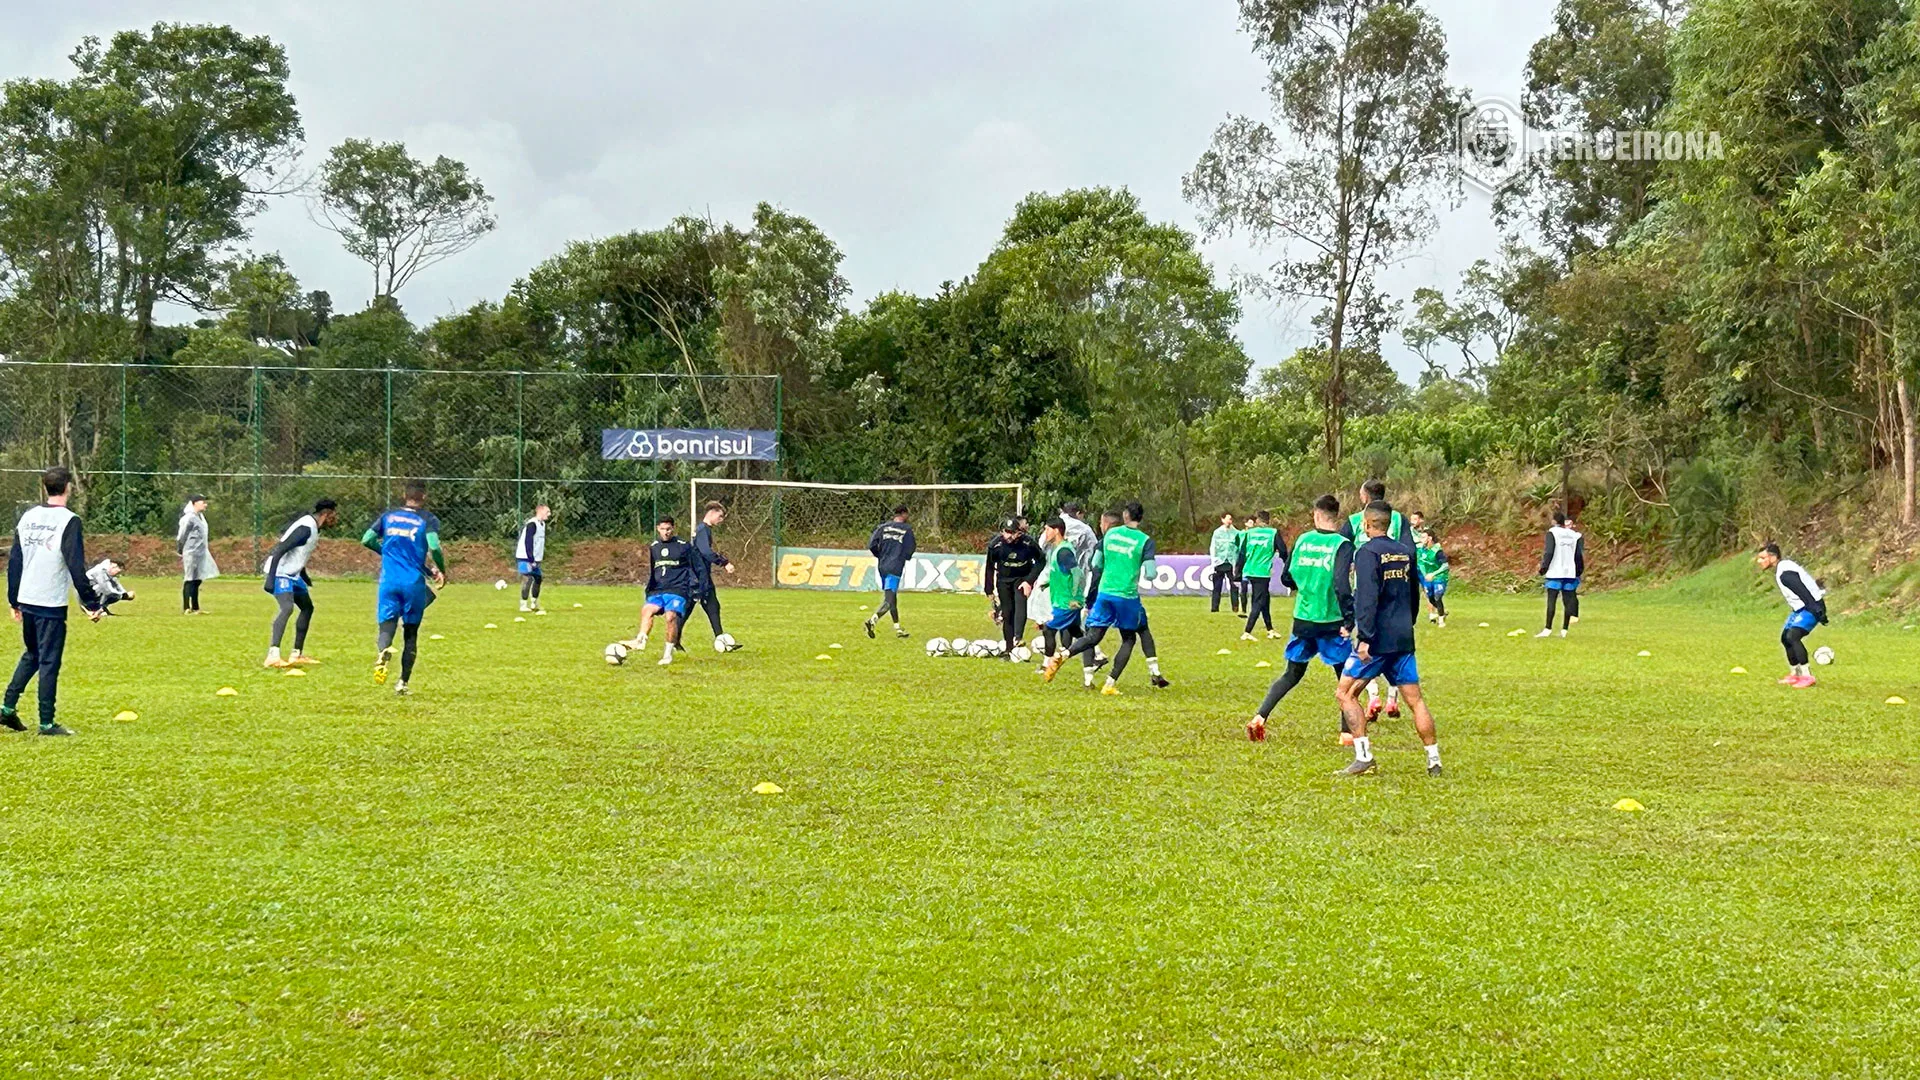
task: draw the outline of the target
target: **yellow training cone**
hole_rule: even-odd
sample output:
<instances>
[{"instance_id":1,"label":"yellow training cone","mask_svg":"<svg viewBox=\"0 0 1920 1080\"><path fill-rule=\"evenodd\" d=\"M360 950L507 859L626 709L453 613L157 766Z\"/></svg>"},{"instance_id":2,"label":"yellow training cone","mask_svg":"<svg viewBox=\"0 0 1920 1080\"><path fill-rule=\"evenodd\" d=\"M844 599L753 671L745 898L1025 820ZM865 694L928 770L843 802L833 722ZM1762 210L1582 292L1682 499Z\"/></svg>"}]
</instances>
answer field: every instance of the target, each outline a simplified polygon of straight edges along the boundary
<instances>
[{"instance_id":1,"label":"yellow training cone","mask_svg":"<svg viewBox=\"0 0 1920 1080\"><path fill-rule=\"evenodd\" d=\"M1613 804L1613 809L1617 811L1628 812L1637 812L1644 811L1644 806L1637 801L1631 798L1624 798Z\"/></svg>"},{"instance_id":2,"label":"yellow training cone","mask_svg":"<svg viewBox=\"0 0 1920 1080\"><path fill-rule=\"evenodd\" d=\"M238 691L231 687L222 687L216 691L216 696L228 697L237 696Z\"/></svg>"},{"instance_id":3,"label":"yellow training cone","mask_svg":"<svg viewBox=\"0 0 1920 1080\"><path fill-rule=\"evenodd\" d=\"M1259 660L1254 666L1257 668L1269 668L1272 666L1270 662L1265 660Z\"/></svg>"},{"instance_id":4,"label":"yellow training cone","mask_svg":"<svg viewBox=\"0 0 1920 1080\"><path fill-rule=\"evenodd\" d=\"M772 795L783 794L784 790L779 786L771 782L761 782L755 786L752 790L755 794L766 795Z\"/></svg>"},{"instance_id":5,"label":"yellow training cone","mask_svg":"<svg viewBox=\"0 0 1920 1080\"><path fill-rule=\"evenodd\" d=\"M571 605L575 609L583 609L585 604L577 602Z\"/></svg>"},{"instance_id":6,"label":"yellow training cone","mask_svg":"<svg viewBox=\"0 0 1920 1080\"><path fill-rule=\"evenodd\" d=\"M429 635L430 640L444 640L445 638L443 634L435 634Z\"/></svg>"},{"instance_id":7,"label":"yellow training cone","mask_svg":"<svg viewBox=\"0 0 1920 1080\"><path fill-rule=\"evenodd\" d=\"M138 719L138 714L130 710L123 710L115 715L113 719L120 722L130 722Z\"/></svg>"},{"instance_id":8,"label":"yellow training cone","mask_svg":"<svg viewBox=\"0 0 1920 1080\"><path fill-rule=\"evenodd\" d=\"M1735 666L1730 669L1729 674L1742 675L1748 674L1747 670L1743 667L1739 666Z\"/></svg>"},{"instance_id":9,"label":"yellow training cone","mask_svg":"<svg viewBox=\"0 0 1920 1080\"><path fill-rule=\"evenodd\" d=\"M1491 624L1488 622L1480 622L1478 625L1479 628L1490 628Z\"/></svg>"},{"instance_id":10,"label":"yellow training cone","mask_svg":"<svg viewBox=\"0 0 1920 1080\"><path fill-rule=\"evenodd\" d=\"M516 616L513 620L514 623L523 623L527 621L524 617Z\"/></svg>"},{"instance_id":11,"label":"yellow training cone","mask_svg":"<svg viewBox=\"0 0 1920 1080\"><path fill-rule=\"evenodd\" d=\"M1227 648L1222 648L1217 651L1216 655L1231 655L1232 650Z\"/></svg>"},{"instance_id":12,"label":"yellow training cone","mask_svg":"<svg viewBox=\"0 0 1920 1080\"><path fill-rule=\"evenodd\" d=\"M492 630L498 628L496 624L491 623L487 623L483 625L483 629Z\"/></svg>"},{"instance_id":13,"label":"yellow training cone","mask_svg":"<svg viewBox=\"0 0 1920 1080\"><path fill-rule=\"evenodd\" d=\"M838 650L844 647L839 643L832 643L827 647L832 650Z\"/></svg>"},{"instance_id":14,"label":"yellow training cone","mask_svg":"<svg viewBox=\"0 0 1920 1080\"><path fill-rule=\"evenodd\" d=\"M1904 698L1897 696L1891 696L1886 699L1885 704L1897 706L1903 706L1907 704Z\"/></svg>"},{"instance_id":15,"label":"yellow training cone","mask_svg":"<svg viewBox=\"0 0 1920 1080\"><path fill-rule=\"evenodd\" d=\"M815 656L816 661L831 661L832 659L831 655L824 653Z\"/></svg>"},{"instance_id":16,"label":"yellow training cone","mask_svg":"<svg viewBox=\"0 0 1920 1080\"><path fill-rule=\"evenodd\" d=\"M1522 636L1527 632L1523 629L1514 629L1516 630L1509 631L1506 636L1511 637L1517 637Z\"/></svg>"},{"instance_id":17,"label":"yellow training cone","mask_svg":"<svg viewBox=\"0 0 1920 1080\"><path fill-rule=\"evenodd\" d=\"M1640 650L1636 655L1643 658L1651 657L1651 652L1647 650Z\"/></svg>"},{"instance_id":18,"label":"yellow training cone","mask_svg":"<svg viewBox=\"0 0 1920 1080\"><path fill-rule=\"evenodd\" d=\"M287 677L304 677L308 674L304 669L298 668L289 668L283 673Z\"/></svg>"}]
</instances>

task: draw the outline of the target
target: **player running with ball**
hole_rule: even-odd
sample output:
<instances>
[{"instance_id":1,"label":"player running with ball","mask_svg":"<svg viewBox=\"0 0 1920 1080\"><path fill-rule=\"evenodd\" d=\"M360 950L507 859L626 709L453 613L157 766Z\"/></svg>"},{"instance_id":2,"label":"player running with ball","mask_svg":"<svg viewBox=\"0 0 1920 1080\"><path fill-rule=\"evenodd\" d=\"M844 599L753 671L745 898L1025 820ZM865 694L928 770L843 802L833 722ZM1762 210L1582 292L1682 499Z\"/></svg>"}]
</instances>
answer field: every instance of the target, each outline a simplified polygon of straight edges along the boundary
<instances>
[{"instance_id":1,"label":"player running with ball","mask_svg":"<svg viewBox=\"0 0 1920 1080\"><path fill-rule=\"evenodd\" d=\"M1117 684L1137 644L1144 650L1154 688L1167 688L1170 684L1160 673L1156 647L1138 591L1141 573L1157 573L1154 542L1141 528L1145 509L1136 501L1121 508L1121 524L1107 531L1102 540L1101 577L1096 599L1086 618L1087 631L1065 656L1049 656L1042 674L1050 683L1067 657L1082 656L1085 685L1091 688L1097 662L1095 651L1109 627L1119 628L1123 640L1101 694L1119 695Z\"/></svg>"},{"instance_id":2,"label":"player running with ball","mask_svg":"<svg viewBox=\"0 0 1920 1080\"><path fill-rule=\"evenodd\" d=\"M1368 711L1360 700L1361 687L1378 675L1397 688L1412 710L1415 728L1426 750L1429 776L1441 776L1441 764L1433 719L1421 693L1415 653L1414 628L1420 605L1420 590L1413 549L1387 534L1397 516L1385 502L1375 501L1365 508L1362 526L1368 539L1355 555L1354 634L1357 643L1342 672L1338 692L1342 711L1354 736L1355 761L1342 773L1353 777L1376 771L1367 731Z\"/></svg>"},{"instance_id":3,"label":"player running with ball","mask_svg":"<svg viewBox=\"0 0 1920 1080\"><path fill-rule=\"evenodd\" d=\"M1071 645L1075 627L1080 619L1083 594L1087 586L1087 570L1080 562L1071 541L1067 539L1067 528L1064 517L1054 517L1043 527L1042 542L1045 549L1046 592L1051 604L1050 616L1042 625L1044 656L1050 658L1063 653L1065 648Z\"/></svg>"},{"instance_id":4,"label":"player running with ball","mask_svg":"<svg viewBox=\"0 0 1920 1080\"><path fill-rule=\"evenodd\" d=\"M1338 531L1340 504L1331 493L1317 499L1313 508L1314 529L1299 536L1282 572L1282 583L1295 591L1292 632L1285 649L1287 668L1271 685L1264 701L1246 728L1250 739L1257 742L1266 739L1266 723L1281 700L1301 681L1315 656L1338 674L1351 655L1353 618L1352 570L1354 549L1351 541Z\"/></svg>"},{"instance_id":5,"label":"player running with ball","mask_svg":"<svg viewBox=\"0 0 1920 1080\"><path fill-rule=\"evenodd\" d=\"M650 574L638 630L638 636L627 644L635 650L645 650L656 616L664 623L666 643L658 666L667 666L673 663L677 627L691 611L694 597L700 588L699 555L693 546L677 536L675 518L663 514L656 523L656 540L649 544Z\"/></svg>"},{"instance_id":6,"label":"player running with ball","mask_svg":"<svg viewBox=\"0 0 1920 1080\"><path fill-rule=\"evenodd\" d=\"M427 584L429 576L435 585L445 585L445 564L438 533L439 523L436 516L424 509L427 489L422 481L407 483L403 507L385 511L364 533L361 544L381 555L381 570L377 591L377 654L372 676L377 685L386 681L393 654L393 641L397 629L403 634L400 678L393 692L400 697L410 694L409 683L417 654L418 632L425 611L436 599Z\"/></svg>"},{"instance_id":7,"label":"player running with ball","mask_svg":"<svg viewBox=\"0 0 1920 1080\"><path fill-rule=\"evenodd\" d=\"M1803 640L1818 626L1829 622L1823 588L1798 562L1784 559L1777 544L1768 542L1756 555L1756 563L1763 569L1774 571L1776 584L1790 609L1781 637L1790 671L1788 675L1780 680L1780 684L1800 689L1812 688L1817 683L1809 668L1809 656Z\"/></svg>"}]
</instances>

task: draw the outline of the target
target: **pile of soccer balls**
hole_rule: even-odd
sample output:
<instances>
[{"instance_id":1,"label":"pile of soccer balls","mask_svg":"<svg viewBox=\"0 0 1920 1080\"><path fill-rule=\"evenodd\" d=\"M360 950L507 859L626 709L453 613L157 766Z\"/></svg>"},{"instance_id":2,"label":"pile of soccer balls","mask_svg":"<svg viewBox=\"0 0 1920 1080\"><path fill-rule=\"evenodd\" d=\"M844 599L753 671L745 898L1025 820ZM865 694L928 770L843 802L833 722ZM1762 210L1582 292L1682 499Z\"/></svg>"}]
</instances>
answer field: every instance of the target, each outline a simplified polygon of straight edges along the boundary
<instances>
[{"instance_id":1,"label":"pile of soccer balls","mask_svg":"<svg viewBox=\"0 0 1920 1080\"><path fill-rule=\"evenodd\" d=\"M1024 663L1032 659L1032 651L1023 645L1017 645L1009 651L1002 640L970 640L963 638L946 639L937 637L927 641L925 647L927 655L934 658L953 656L977 658L993 658L1010 657L1015 663Z\"/></svg>"}]
</instances>

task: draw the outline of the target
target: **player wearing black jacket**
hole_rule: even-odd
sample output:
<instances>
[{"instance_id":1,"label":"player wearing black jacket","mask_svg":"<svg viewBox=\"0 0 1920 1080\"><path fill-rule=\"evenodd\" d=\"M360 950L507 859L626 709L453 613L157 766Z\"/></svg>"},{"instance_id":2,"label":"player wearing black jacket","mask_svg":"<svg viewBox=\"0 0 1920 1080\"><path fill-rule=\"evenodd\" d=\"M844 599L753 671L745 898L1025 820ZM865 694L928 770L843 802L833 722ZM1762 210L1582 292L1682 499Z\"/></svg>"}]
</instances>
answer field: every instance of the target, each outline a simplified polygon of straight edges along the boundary
<instances>
[{"instance_id":1,"label":"player wearing black jacket","mask_svg":"<svg viewBox=\"0 0 1920 1080\"><path fill-rule=\"evenodd\" d=\"M713 576L713 567L719 567L729 575L735 572L731 560L715 549L713 541L713 528L725 522L727 514L724 504L713 501L706 504L701 521L696 525L693 546L698 557L698 579L697 591L694 598L706 615L713 635L716 640L724 635L719 598ZM679 647L681 636L684 632L685 619L676 627L675 644Z\"/></svg>"},{"instance_id":2,"label":"player wearing black jacket","mask_svg":"<svg viewBox=\"0 0 1920 1080\"><path fill-rule=\"evenodd\" d=\"M909 508L904 504L894 507L892 519L877 526L871 534L868 551L876 559L876 571L883 596L882 603L863 624L868 638L874 638L874 627L883 615L890 616L898 638L910 636L901 626L898 605L898 592L907 568L917 549L916 537L908 520Z\"/></svg>"},{"instance_id":3,"label":"player wearing black jacket","mask_svg":"<svg viewBox=\"0 0 1920 1080\"><path fill-rule=\"evenodd\" d=\"M1429 776L1440 776L1441 768L1433 720L1420 691L1413 630L1419 613L1421 592L1415 552L1410 546L1387 536L1395 513L1385 502L1370 502L1363 513L1363 529L1368 538L1354 557L1354 653L1343 669L1337 693L1349 729L1354 733L1355 760L1343 773L1358 776L1375 770L1367 733L1368 710L1361 700L1361 688L1376 675L1384 675L1390 685L1400 688L1404 701L1411 707L1416 730L1427 750Z\"/></svg>"},{"instance_id":4,"label":"player wearing black jacket","mask_svg":"<svg viewBox=\"0 0 1920 1080\"><path fill-rule=\"evenodd\" d=\"M673 662L678 626L690 611L700 583L699 556L695 548L677 535L675 521L671 516L662 515L656 525L656 540L649 544L649 578L637 636L629 645L636 650L646 648L652 624L658 616L665 622L667 642L659 665L666 666Z\"/></svg>"},{"instance_id":5,"label":"player wearing black jacket","mask_svg":"<svg viewBox=\"0 0 1920 1080\"><path fill-rule=\"evenodd\" d=\"M1010 518L1004 521L1002 531L989 542L985 555L984 591L993 601L993 610L1001 625L1003 639L1010 660L1011 651L1020 640L1028 619L1027 600L1042 571L1045 557L1037 542L1023 531L1019 519Z\"/></svg>"}]
</instances>

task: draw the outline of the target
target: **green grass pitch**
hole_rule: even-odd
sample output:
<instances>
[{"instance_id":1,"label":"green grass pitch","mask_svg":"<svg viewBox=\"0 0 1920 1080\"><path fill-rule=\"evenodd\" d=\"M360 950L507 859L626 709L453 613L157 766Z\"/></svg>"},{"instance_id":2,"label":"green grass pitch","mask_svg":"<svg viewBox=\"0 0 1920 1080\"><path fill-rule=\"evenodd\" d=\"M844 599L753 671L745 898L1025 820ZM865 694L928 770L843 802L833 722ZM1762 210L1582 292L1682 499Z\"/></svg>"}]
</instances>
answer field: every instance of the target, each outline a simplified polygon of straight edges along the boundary
<instances>
[{"instance_id":1,"label":"green grass pitch","mask_svg":"<svg viewBox=\"0 0 1920 1080\"><path fill-rule=\"evenodd\" d=\"M1378 777L1338 781L1329 674L1318 668L1280 710L1266 745L1249 745L1241 728L1280 663L1280 643L1245 644L1197 599L1149 601L1173 690L1151 693L1138 666L1111 700L994 661L926 658L925 637L988 634L981 598L906 596L910 642L864 638L860 595L727 592L728 627L748 648L721 658L698 618L682 665L604 665L603 644L631 633L637 589L551 587L552 617L515 624L514 593L456 584L429 613L412 700L370 684L371 586L323 582L311 647L326 663L301 679L259 668L271 603L254 583L209 584L204 619L179 617L171 583L151 582L125 618L73 626L61 714L78 739L0 738L0 1075L142 1077L1911 1077L1920 1074L1920 712L1882 704L1893 693L1919 700L1920 634L1859 620L1814 635L1841 657L1812 692L1778 688L1780 608L1745 594L1720 607L1684 590L1592 595L1570 641L1507 637L1538 626L1538 598L1455 595L1450 628L1422 631L1421 667L1439 725L1448 776L1430 781L1406 720L1377 728Z\"/></svg>"}]
</instances>

